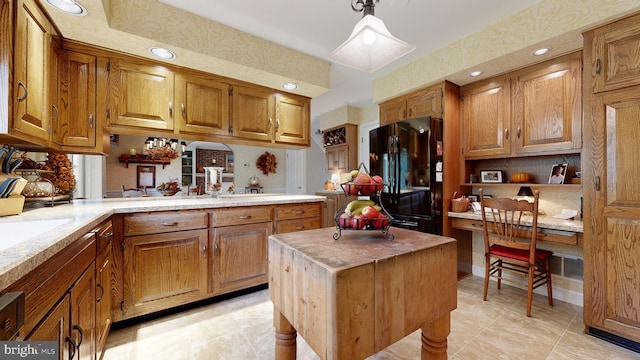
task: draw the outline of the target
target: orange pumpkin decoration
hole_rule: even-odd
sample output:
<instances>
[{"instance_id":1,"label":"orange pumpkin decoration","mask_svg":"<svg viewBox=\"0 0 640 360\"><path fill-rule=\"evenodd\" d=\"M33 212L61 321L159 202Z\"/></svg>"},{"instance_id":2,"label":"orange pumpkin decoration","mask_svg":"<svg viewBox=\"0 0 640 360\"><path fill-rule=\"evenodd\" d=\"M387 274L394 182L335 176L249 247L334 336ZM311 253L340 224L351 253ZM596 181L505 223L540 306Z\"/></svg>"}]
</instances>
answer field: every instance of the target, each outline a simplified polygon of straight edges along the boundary
<instances>
[{"instance_id":1,"label":"orange pumpkin decoration","mask_svg":"<svg viewBox=\"0 0 640 360\"><path fill-rule=\"evenodd\" d=\"M527 173L513 173L511 177L511 181L514 183L525 183L529 182L530 178L529 174Z\"/></svg>"}]
</instances>

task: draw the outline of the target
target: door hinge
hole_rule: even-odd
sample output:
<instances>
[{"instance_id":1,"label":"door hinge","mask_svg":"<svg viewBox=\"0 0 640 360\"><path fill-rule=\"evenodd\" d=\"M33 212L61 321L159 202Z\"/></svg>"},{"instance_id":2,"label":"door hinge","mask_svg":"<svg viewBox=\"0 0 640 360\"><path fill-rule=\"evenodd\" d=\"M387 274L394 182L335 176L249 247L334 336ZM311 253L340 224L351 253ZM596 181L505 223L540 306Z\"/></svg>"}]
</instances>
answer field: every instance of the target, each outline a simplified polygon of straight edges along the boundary
<instances>
[{"instance_id":1,"label":"door hinge","mask_svg":"<svg viewBox=\"0 0 640 360\"><path fill-rule=\"evenodd\" d=\"M107 109L106 112L106 118L109 119L110 117L110 109Z\"/></svg>"},{"instance_id":2,"label":"door hinge","mask_svg":"<svg viewBox=\"0 0 640 360\"><path fill-rule=\"evenodd\" d=\"M230 88L228 94L230 96L234 95L233 94L233 88Z\"/></svg>"},{"instance_id":3,"label":"door hinge","mask_svg":"<svg viewBox=\"0 0 640 360\"><path fill-rule=\"evenodd\" d=\"M125 305L124 301L121 301L120 307L122 312L126 311L125 310Z\"/></svg>"},{"instance_id":4,"label":"door hinge","mask_svg":"<svg viewBox=\"0 0 640 360\"><path fill-rule=\"evenodd\" d=\"M228 132L230 133L228 134L233 134L233 128L234 127L230 126Z\"/></svg>"},{"instance_id":5,"label":"door hinge","mask_svg":"<svg viewBox=\"0 0 640 360\"><path fill-rule=\"evenodd\" d=\"M125 245L123 240L121 243L121 250L123 253L125 249Z\"/></svg>"},{"instance_id":6,"label":"door hinge","mask_svg":"<svg viewBox=\"0 0 640 360\"><path fill-rule=\"evenodd\" d=\"M109 60L106 65L106 71L109 72L110 72L110 67L111 69L110 62Z\"/></svg>"}]
</instances>

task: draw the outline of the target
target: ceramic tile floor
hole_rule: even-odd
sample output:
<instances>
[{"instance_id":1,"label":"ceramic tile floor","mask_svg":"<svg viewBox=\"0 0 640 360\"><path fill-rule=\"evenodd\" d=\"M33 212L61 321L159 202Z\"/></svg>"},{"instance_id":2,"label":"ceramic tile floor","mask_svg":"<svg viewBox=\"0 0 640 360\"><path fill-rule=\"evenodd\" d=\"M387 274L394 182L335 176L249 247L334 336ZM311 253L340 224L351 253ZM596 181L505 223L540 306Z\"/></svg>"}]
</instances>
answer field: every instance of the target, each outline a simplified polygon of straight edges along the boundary
<instances>
[{"instance_id":1,"label":"ceramic tile floor","mask_svg":"<svg viewBox=\"0 0 640 360\"><path fill-rule=\"evenodd\" d=\"M549 360L582 359L640 359L640 354L587 335L583 334L582 311L581 307L555 300L553 307L549 307L544 296L534 295L532 317L526 318L526 291L505 285L499 292L491 282L487 303L482 301L483 280L479 277L470 276L458 282L458 308L451 313L451 332L448 338L448 358L456 360L509 359L545 359ZM266 289L255 292L113 331L109 335L103 360L192 359L238 360L251 359L274 359L274 332L272 324L273 309ZM369 359L383 360L400 359L420 359L420 329ZM305 360L319 359L299 335L298 340L298 359Z\"/></svg>"}]
</instances>

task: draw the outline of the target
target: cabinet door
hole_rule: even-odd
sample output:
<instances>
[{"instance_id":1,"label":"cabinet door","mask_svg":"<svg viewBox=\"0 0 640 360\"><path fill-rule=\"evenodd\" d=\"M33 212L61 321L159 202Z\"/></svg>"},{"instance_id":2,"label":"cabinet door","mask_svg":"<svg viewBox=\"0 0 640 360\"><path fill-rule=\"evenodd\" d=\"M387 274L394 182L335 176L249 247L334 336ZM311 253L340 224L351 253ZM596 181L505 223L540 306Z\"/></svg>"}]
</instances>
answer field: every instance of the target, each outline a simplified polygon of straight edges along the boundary
<instances>
[{"instance_id":1,"label":"cabinet door","mask_svg":"<svg viewBox=\"0 0 640 360\"><path fill-rule=\"evenodd\" d=\"M72 359L72 354L75 354L77 343L70 336L70 307L71 305L70 296L67 294L57 303L49 313L33 330L25 339L28 341L56 341L58 345L58 359L63 360Z\"/></svg>"},{"instance_id":2,"label":"cabinet door","mask_svg":"<svg viewBox=\"0 0 640 360\"><path fill-rule=\"evenodd\" d=\"M593 31L592 52L584 55L592 60L590 76L593 80L593 89L595 93L603 91L613 90L640 84L640 15L636 15L600 28Z\"/></svg>"},{"instance_id":3,"label":"cabinet door","mask_svg":"<svg viewBox=\"0 0 640 360\"><path fill-rule=\"evenodd\" d=\"M204 298L207 290L207 230L184 231L138 236L125 237L124 254L124 289L128 289L124 295L126 317L157 311Z\"/></svg>"},{"instance_id":4,"label":"cabinet door","mask_svg":"<svg viewBox=\"0 0 640 360\"><path fill-rule=\"evenodd\" d=\"M120 59L112 59L111 64L110 76L112 89L111 114L110 125L120 125L130 127L153 129L173 130L174 125L173 121L174 75L170 70L160 66L152 66L140 63L135 63Z\"/></svg>"},{"instance_id":5,"label":"cabinet door","mask_svg":"<svg viewBox=\"0 0 640 360\"><path fill-rule=\"evenodd\" d=\"M379 105L380 119L380 126L393 123L397 122L406 118L406 102L404 98L401 99L391 100L383 103Z\"/></svg>"},{"instance_id":6,"label":"cabinet door","mask_svg":"<svg viewBox=\"0 0 640 360\"><path fill-rule=\"evenodd\" d=\"M275 124L275 142L279 143L309 146L310 134L310 103L309 99L282 95L276 95L275 100L276 117Z\"/></svg>"},{"instance_id":7,"label":"cabinet door","mask_svg":"<svg viewBox=\"0 0 640 360\"><path fill-rule=\"evenodd\" d=\"M58 114L57 121L53 128L53 141L60 145L73 147L94 148L96 143L96 56L64 51L59 57L59 67L58 71L59 85L59 100L57 104Z\"/></svg>"},{"instance_id":8,"label":"cabinet door","mask_svg":"<svg viewBox=\"0 0 640 360\"><path fill-rule=\"evenodd\" d=\"M269 141L273 140L274 122L273 116L274 112L274 99L272 93L264 90L246 87L234 86L232 98L233 108L232 133L236 137L252 140Z\"/></svg>"},{"instance_id":9,"label":"cabinet door","mask_svg":"<svg viewBox=\"0 0 640 360\"><path fill-rule=\"evenodd\" d=\"M537 153L548 152L553 154L574 149L578 151L582 147L581 128L582 121L581 58L581 51L566 57L529 68L524 72L517 74L513 93L514 111L512 143L514 153Z\"/></svg>"},{"instance_id":10,"label":"cabinet door","mask_svg":"<svg viewBox=\"0 0 640 360\"><path fill-rule=\"evenodd\" d=\"M461 130L464 143L463 153L465 157L490 157L510 154L510 143L511 87L510 78L502 78L487 82L471 85L462 89L462 108L463 126Z\"/></svg>"},{"instance_id":11,"label":"cabinet door","mask_svg":"<svg viewBox=\"0 0 640 360\"><path fill-rule=\"evenodd\" d=\"M111 314L111 296L113 291L111 279L112 259L112 244L110 241L99 254L96 259L96 293L95 297L96 307L95 333L96 339L96 358L101 360L104 347L112 323Z\"/></svg>"},{"instance_id":12,"label":"cabinet door","mask_svg":"<svg viewBox=\"0 0 640 360\"><path fill-rule=\"evenodd\" d=\"M176 103L179 107L177 116L178 122L177 126L180 132L207 135L229 135L229 92L230 86L217 80L205 76L201 76L182 74L176 74Z\"/></svg>"},{"instance_id":13,"label":"cabinet door","mask_svg":"<svg viewBox=\"0 0 640 360\"><path fill-rule=\"evenodd\" d=\"M267 237L271 235L272 222L266 222L246 225L227 226L215 228L210 233L210 246L213 254L211 264L211 277L213 293L217 294L224 293L265 283L267 282Z\"/></svg>"},{"instance_id":14,"label":"cabinet door","mask_svg":"<svg viewBox=\"0 0 640 360\"><path fill-rule=\"evenodd\" d=\"M326 158L327 162L326 166L328 171L334 172L338 170L344 172L350 171L349 168L349 145L343 144L345 145L339 145L328 147L326 149Z\"/></svg>"},{"instance_id":15,"label":"cabinet door","mask_svg":"<svg viewBox=\"0 0 640 360\"><path fill-rule=\"evenodd\" d=\"M407 98L407 118L432 117L442 118L443 114L443 90L441 86L433 87L422 90Z\"/></svg>"},{"instance_id":16,"label":"cabinet door","mask_svg":"<svg viewBox=\"0 0 640 360\"><path fill-rule=\"evenodd\" d=\"M584 197L584 279L585 299L584 323L588 326L597 328L640 343L640 317L637 310L640 305L640 294L637 287L640 268L640 192L640 166L638 160L637 143L640 136L638 117L640 110L640 86L604 93L595 97L591 110L593 116L585 118L585 140L582 162Z\"/></svg>"},{"instance_id":17,"label":"cabinet door","mask_svg":"<svg viewBox=\"0 0 640 360\"><path fill-rule=\"evenodd\" d=\"M50 137L50 108L49 87L50 69L49 64L51 56L50 23L33 0L16 0L17 16L14 49L14 70L13 74L14 84L13 94L15 113L13 125L13 130L25 137L48 141Z\"/></svg>"},{"instance_id":18,"label":"cabinet door","mask_svg":"<svg viewBox=\"0 0 640 360\"><path fill-rule=\"evenodd\" d=\"M95 266L92 264L83 274L74 285L71 289L71 332L77 346L76 355L77 359L95 359L95 317L96 313L95 300Z\"/></svg>"}]
</instances>

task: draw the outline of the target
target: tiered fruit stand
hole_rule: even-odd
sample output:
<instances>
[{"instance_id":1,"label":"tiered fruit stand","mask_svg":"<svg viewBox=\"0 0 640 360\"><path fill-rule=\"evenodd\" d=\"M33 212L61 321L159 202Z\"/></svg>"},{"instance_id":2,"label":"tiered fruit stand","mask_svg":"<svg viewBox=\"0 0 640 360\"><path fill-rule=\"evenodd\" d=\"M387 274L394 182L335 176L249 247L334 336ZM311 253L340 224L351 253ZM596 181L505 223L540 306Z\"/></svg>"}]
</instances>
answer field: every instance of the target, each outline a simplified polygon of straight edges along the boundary
<instances>
[{"instance_id":1,"label":"tiered fruit stand","mask_svg":"<svg viewBox=\"0 0 640 360\"><path fill-rule=\"evenodd\" d=\"M393 221L393 219L384 208L380 200L380 195L386 184L373 182L369 184L356 184L353 182L347 182L341 184L346 199L350 196L368 196L372 200L374 205L378 206L380 210L376 209L377 213L382 215L382 217L342 217L349 204L346 200L342 206L336 213L334 217L337 231L333 236L334 240L338 240L342 235L342 230L361 231L381 231L390 242L395 237L388 231ZM359 167L359 172L363 171L369 174L366 168L362 162Z\"/></svg>"}]
</instances>

